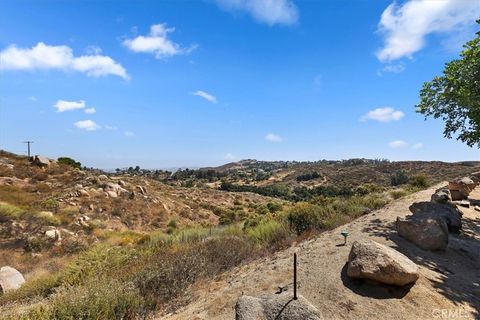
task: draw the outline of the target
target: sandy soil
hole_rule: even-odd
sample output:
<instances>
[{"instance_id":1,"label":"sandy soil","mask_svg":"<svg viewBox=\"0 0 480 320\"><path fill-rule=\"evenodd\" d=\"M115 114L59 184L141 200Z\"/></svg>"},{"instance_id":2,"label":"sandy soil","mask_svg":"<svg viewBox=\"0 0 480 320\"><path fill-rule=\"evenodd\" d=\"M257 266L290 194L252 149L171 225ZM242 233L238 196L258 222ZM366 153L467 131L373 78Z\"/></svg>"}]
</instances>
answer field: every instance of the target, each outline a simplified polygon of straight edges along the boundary
<instances>
[{"instance_id":1,"label":"sandy soil","mask_svg":"<svg viewBox=\"0 0 480 320\"><path fill-rule=\"evenodd\" d=\"M158 315L158 319L233 319L236 300L241 294L254 295L277 292L278 287L288 286L288 292L292 292L291 280L293 253L297 251L299 259L299 292L320 310L325 319L480 319L480 212L474 210L473 205L468 209L463 209L463 232L458 235L451 235L448 249L444 252L426 252L398 236L392 226L397 216L404 216L409 214L408 206L414 202L430 200L431 194L444 183L396 201L386 207L364 216L349 224L325 233L314 239L277 253L273 256L244 265L222 275L213 281L197 284L193 289L190 304L177 310L174 314ZM358 280L353 281L346 277L346 263L350 248L350 243L361 238L369 238L397 249L419 264L421 276L413 287L403 289L369 283ZM345 228L350 234L347 246L343 246L343 237L339 234ZM480 200L480 186L471 193L471 198Z\"/></svg>"}]
</instances>

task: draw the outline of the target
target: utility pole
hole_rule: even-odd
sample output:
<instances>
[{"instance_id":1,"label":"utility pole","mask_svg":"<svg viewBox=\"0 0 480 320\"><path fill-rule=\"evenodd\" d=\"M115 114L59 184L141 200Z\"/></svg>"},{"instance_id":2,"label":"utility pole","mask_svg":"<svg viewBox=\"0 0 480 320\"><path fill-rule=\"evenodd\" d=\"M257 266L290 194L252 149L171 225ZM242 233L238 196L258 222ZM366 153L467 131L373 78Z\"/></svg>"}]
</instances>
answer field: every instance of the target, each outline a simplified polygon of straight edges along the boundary
<instances>
[{"instance_id":1,"label":"utility pole","mask_svg":"<svg viewBox=\"0 0 480 320\"><path fill-rule=\"evenodd\" d=\"M32 141L25 141L23 142L27 144L28 157L30 158L31 154L30 153L30 145L34 142Z\"/></svg>"}]
</instances>

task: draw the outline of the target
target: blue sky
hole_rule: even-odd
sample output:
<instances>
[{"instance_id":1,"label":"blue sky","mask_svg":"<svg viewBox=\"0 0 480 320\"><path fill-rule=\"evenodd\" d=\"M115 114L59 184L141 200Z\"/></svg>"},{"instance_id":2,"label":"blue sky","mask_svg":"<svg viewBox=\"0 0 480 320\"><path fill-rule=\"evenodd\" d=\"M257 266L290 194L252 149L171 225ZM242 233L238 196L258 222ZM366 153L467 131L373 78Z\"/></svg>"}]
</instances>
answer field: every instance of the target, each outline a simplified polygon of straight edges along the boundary
<instances>
[{"instance_id":1,"label":"blue sky","mask_svg":"<svg viewBox=\"0 0 480 320\"><path fill-rule=\"evenodd\" d=\"M109 168L137 165L147 168L215 165L246 158L269 160L311 160L361 157L397 160L479 160L478 151L453 140L443 139L443 123L439 120L424 120L414 109L422 83L439 74L446 62L458 56L462 44L479 30L473 21L480 16L480 3L471 0L417 1L307 1L285 0L133 1L19 1L0 2L0 148L23 154L26 148L22 141L34 139L33 152L51 157L70 156L89 166Z\"/></svg>"}]
</instances>

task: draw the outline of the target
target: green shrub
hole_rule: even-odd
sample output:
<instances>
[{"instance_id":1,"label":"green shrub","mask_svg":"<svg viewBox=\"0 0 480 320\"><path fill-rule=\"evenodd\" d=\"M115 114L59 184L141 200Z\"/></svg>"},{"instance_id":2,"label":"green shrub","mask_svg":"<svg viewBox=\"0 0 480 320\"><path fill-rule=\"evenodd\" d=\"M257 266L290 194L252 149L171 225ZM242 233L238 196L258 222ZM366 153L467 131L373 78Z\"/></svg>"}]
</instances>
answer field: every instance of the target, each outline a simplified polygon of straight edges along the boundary
<instances>
[{"instance_id":1,"label":"green shrub","mask_svg":"<svg viewBox=\"0 0 480 320\"><path fill-rule=\"evenodd\" d=\"M400 170L395 173L395 174L391 176L391 184L392 186L396 186L400 185L405 184L409 181L409 178L404 170Z\"/></svg>"},{"instance_id":2,"label":"green shrub","mask_svg":"<svg viewBox=\"0 0 480 320\"><path fill-rule=\"evenodd\" d=\"M0 202L0 222L4 222L20 218L24 213L24 210L21 209L15 206L5 203Z\"/></svg>"},{"instance_id":3,"label":"green shrub","mask_svg":"<svg viewBox=\"0 0 480 320\"><path fill-rule=\"evenodd\" d=\"M142 295L149 301L157 303L165 301L175 297L184 291L190 285L200 278L205 277L211 277L232 267L239 264L252 254L252 246L247 240L241 237L229 236L223 236L190 243L176 243L171 246L161 247L145 261L141 261L141 270L135 273L134 280Z\"/></svg>"},{"instance_id":4,"label":"green shrub","mask_svg":"<svg viewBox=\"0 0 480 320\"><path fill-rule=\"evenodd\" d=\"M395 189L397 190L392 190L389 192L393 199L395 199L395 200L403 197L407 195L408 194L405 190L401 189Z\"/></svg>"},{"instance_id":5,"label":"green shrub","mask_svg":"<svg viewBox=\"0 0 480 320\"><path fill-rule=\"evenodd\" d=\"M418 174L411 177L410 178L408 182L412 187L421 188L426 188L430 185L426 176L422 174Z\"/></svg>"},{"instance_id":6,"label":"green shrub","mask_svg":"<svg viewBox=\"0 0 480 320\"><path fill-rule=\"evenodd\" d=\"M76 168L81 169L81 163L74 160L74 159L67 157L59 157L57 160L58 163L61 164L70 166Z\"/></svg>"},{"instance_id":7,"label":"green shrub","mask_svg":"<svg viewBox=\"0 0 480 320\"><path fill-rule=\"evenodd\" d=\"M360 196L369 194L374 193L376 193L384 191L385 188L382 186L377 184L371 183L367 183L362 185L361 185L355 189L355 194Z\"/></svg>"},{"instance_id":8,"label":"green shrub","mask_svg":"<svg viewBox=\"0 0 480 320\"><path fill-rule=\"evenodd\" d=\"M250 228L256 227L264 218L263 216L256 214L255 214L248 217L244 220L243 226L243 230L246 230Z\"/></svg>"},{"instance_id":9,"label":"green shrub","mask_svg":"<svg viewBox=\"0 0 480 320\"><path fill-rule=\"evenodd\" d=\"M304 232L311 229L318 228L322 226L321 213L322 209L318 206L305 202L299 202L292 208L287 212L287 220L291 228L299 235Z\"/></svg>"},{"instance_id":10,"label":"green shrub","mask_svg":"<svg viewBox=\"0 0 480 320\"><path fill-rule=\"evenodd\" d=\"M225 208L222 208L221 212L219 216L219 223L222 225L230 224L236 221L237 215L236 217L236 212L233 210Z\"/></svg>"},{"instance_id":11,"label":"green shrub","mask_svg":"<svg viewBox=\"0 0 480 320\"><path fill-rule=\"evenodd\" d=\"M119 281L109 278L94 278L80 286L65 287L59 290L50 300L46 310L51 319L136 319L140 316L146 314L146 305L139 293L132 283Z\"/></svg>"},{"instance_id":12,"label":"green shrub","mask_svg":"<svg viewBox=\"0 0 480 320\"><path fill-rule=\"evenodd\" d=\"M274 220L266 221L260 223L254 227L248 229L247 233L249 237L255 241L256 243L270 245L278 243L284 242L288 239L289 235L288 228L282 223L278 221Z\"/></svg>"},{"instance_id":13,"label":"green shrub","mask_svg":"<svg viewBox=\"0 0 480 320\"><path fill-rule=\"evenodd\" d=\"M315 172L311 172L299 175L296 178L296 180L300 182L301 181L307 181L316 179L321 177L321 176L318 172L314 171Z\"/></svg>"},{"instance_id":14,"label":"green shrub","mask_svg":"<svg viewBox=\"0 0 480 320\"><path fill-rule=\"evenodd\" d=\"M272 213L274 213L282 210L282 204L275 202L268 202L266 206L267 206L268 210Z\"/></svg>"},{"instance_id":15,"label":"green shrub","mask_svg":"<svg viewBox=\"0 0 480 320\"><path fill-rule=\"evenodd\" d=\"M55 212L59 209L60 205L58 201L52 197L41 202L40 205L43 208L47 210L50 210Z\"/></svg>"},{"instance_id":16,"label":"green shrub","mask_svg":"<svg viewBox=\"0 0 480 320\"><path fill-rule=\"evenodd\" d=\"M112 247L105 245L98 245L87 251L82 253L71 263L65 267L61 274L60 279L62 284L71 285L75 285L80 284L90 278L103 275L109 275L125 266L129 262L136 257L138 258L138 253L133 249L126 247Z\"/></svg>"},{"instance_id":17,"label":"green shrub","mask_svg":"<svg viewBox=\"0 0 480 320\"><path fill-rule=\"evenodd\" d=\"M16 290L10 291L0 296L0 304L4 304L8 302L15 301L23 300L34 297L46 297L55 291L53 290L60 285L59 277L58 274L53 274L39 277L34 279L30 279L25 282L20 288Z\"/></svg>"},{"instance_id":18,"label":"green shrub","mask_svg":"<svg viewBox=\"0 0 480 320\"><path fill-rule=\"evenodd\" d=\"M176 220L173 219L169 221L167 225L167 227L172 228L177 228L177 224Z\"/></svg>"},{"instance_id":19,"label":"green shrub","mask_svg":"<svg viewBox=\"0 0 480 320\"><path fill-rule=\"evenodd\" d=\"M58 217L45 212L37 212L33 214L32 213L33 218L42 222L42 224L55 225L60 225L61 223L60 219Z\"/></svg>"},{"instance_id":20,"label":"green shrub","mask_svg":"<svg viewBox=\"0 0 480 320\"><path fill-rule=\"evenodd\" d=\"M258 214L265 215L269 213L270 211L268 207L269 206L263 205L259 205L261 206L258 206L256 211L257 211Z\"/></svg>"}]
</instances>

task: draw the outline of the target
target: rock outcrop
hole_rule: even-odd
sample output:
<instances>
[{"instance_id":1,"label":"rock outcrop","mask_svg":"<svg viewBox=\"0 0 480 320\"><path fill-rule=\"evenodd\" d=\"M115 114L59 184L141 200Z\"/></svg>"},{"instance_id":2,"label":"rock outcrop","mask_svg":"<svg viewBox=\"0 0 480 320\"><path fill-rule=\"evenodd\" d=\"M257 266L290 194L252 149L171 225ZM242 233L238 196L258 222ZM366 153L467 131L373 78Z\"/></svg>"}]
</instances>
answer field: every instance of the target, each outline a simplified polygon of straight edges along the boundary
<instances>
[{"instance_id":1,"label":"rock outcrop","mask_svg":"<svg viewBox=\"0 0 480 320\"><path fill-rule=\"evenodd\" d=\"M452 201L463 200L467 199L471 191L476 187L477 183L474 182L471 178L465 177L460 179L452 181L449 182L448 188L451 194Z\"/></svg>"},{"instance_id":2,"label":"rock outcrop","mask_svg":"<svg viewBox=\"0 0 480 320\"><path fill-rule=\"evenodd\" d=\"M46 157L37 155L33 157L33 159L32 163L38 166L42 167L46 167L50 165L51 163L51 161Z\"/></svg>"},{"instance_id":3,"label":"rock outcrop","mask_svg":"<svg viewBox=\"0 0 480 320\"><path fill-rule=\"evenodd\" d=\"M241 296L238 300L235 307L235 319L238 320L291 320L295 319L310 320L319 320L323 318L320 312L307 300L299 295L297 300L293 300L292 293L287 293L276 295L266 295L261 297Z\"/></svg>"},{"instance_id":4,"label":"rock outcrop","mask_svg":"<svg viewBox=\"0 0 480 320\"><path fill-rule=\"evenodd\" d=\"M433 218L427 217L423 218L414 216L407 216L405 219L401 218L397 218L396 227L398 234L402 237L415 244L419 247L426 250L445 250L448 244L448 228L444 220L437 218Z\"/></svg>"},{"instance_id":5,"label":"rock outcrop","mask_svg":"<svg viewBox=\"0 0 480 320\"><path fill-rule=\"evenodd\" d=\"M373 280L382 283L391 285L404 286L416 282L419 276L418 270L418 266L407 257L401 253L391 248L371 240L362 240L353 242L348 259L347 275L352 278L360 278Z\"/></svg>"},{"instance_id":6,"label":"rock outcrop","mask_svg":"<svg viewBox=\"0 0 480 320\"><path fill-rule=\"evenodd\" d=\"M451 197L448 187L442 187L444 188L437 189L433 195L432 193L431 200L431 201L436 203L447 204L452 200Z\"/></svg>"},{"instance_id":7,"label":"rock outcrop","mask_svg":"<svg viewBox=\"0 0 480 320\"><path fill-rule=\"evenodd\" d=\"M119 184L109 182L105 184L104 183L103 189L106 193L107 192L110 197L115 197L123 193L127 193L128 191L120 186ZM115 196L111 195L115 192Z\"/></svg>"},{"instance_id":8,"label":"rock outcrop","mask_svg":"<svg viewBox=\"0 0 480 320\"><path fill-rule=\"evenodd\" d=\"M0 291L5 293L6 292L18 289L25 281L25 280L21 273L15 269L11 267L7 266L5 266L0 269Z\"/></svg>"},{"instance_id":9,"label":"rock outcrop","mask_svg":"<svg viewBox=\"0 0 480 320\"><path fill-rule=\"evenodd\" d=\"M412 204L409 208L413 215L419 218L439 218L445 221L448 227L448 230L452 232L457 232L462 228L461 212L453 205L447 204L443 204L432 202L425 201L421 202L416 202Z\"/></svg>"}]
</instances>

